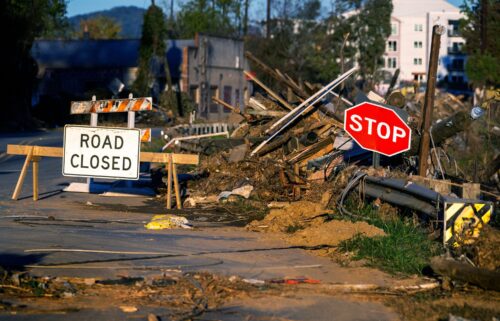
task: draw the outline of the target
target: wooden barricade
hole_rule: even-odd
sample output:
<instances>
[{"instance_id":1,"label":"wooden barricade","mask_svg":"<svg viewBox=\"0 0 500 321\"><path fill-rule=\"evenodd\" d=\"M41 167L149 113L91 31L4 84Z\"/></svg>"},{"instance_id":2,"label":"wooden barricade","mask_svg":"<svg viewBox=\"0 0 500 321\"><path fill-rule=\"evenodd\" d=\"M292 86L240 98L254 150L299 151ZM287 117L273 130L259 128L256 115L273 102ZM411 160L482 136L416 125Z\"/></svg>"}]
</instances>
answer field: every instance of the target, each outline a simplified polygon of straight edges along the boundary
<instances>
[{"instance_id":1,"label":"wooden barricade","mask_svg":"<svg viewBox=\"0 0 500 321\"><path fill-rule=\"evenodd\" d=\"M39 162L42 157L63 157L63 147L52 147L24 145L7 145L7 154L14 155L27 155L12 196L12 200L18 200L26 174L30 164L33 163L33 201L38 200L38 182ZM182 208L182 204L180 194L180 190L177 175L177 164L190 165L198 165L199 161L199 156L195 154L181 154L167 153L145 152L140 152L140 162L162 163L166 164L168 176L167 197L167 208L171 210L172 184L173 180L174 190L176 201L176 205L178 209Z\"/></svg>"}]
</instances>

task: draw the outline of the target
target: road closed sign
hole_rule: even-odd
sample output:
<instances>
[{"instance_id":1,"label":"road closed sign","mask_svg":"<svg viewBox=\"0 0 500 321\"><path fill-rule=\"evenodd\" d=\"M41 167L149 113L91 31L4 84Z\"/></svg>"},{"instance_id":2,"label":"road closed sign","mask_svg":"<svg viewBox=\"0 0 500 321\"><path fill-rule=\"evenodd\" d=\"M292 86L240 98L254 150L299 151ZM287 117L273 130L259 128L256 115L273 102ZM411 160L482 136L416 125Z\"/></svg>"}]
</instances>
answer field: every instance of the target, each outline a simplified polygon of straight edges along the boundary
<instances>
[{"instance_id":1,"label":"road closed sign","mask_svg":"<svg viewBox=\"0 0 500 321\"><path fill-rule=\"evenodd\" d=\"M140 151L140 129L113 128L66 125L64 131L63 162L63 167L62 171L64 176L135 180L139 179Z\"/></svg>"}]
</instances>

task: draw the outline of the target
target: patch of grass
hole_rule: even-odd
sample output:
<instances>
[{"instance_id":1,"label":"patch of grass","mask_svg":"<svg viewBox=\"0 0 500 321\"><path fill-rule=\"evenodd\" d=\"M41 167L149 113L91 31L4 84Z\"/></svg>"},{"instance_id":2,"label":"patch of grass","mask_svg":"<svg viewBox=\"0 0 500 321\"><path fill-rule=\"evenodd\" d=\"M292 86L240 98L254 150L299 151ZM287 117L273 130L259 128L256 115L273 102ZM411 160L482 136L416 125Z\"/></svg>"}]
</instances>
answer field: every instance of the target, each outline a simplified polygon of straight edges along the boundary
<instances>
[{"instance_id":1,"label":"patch of grass","mask_svg":"<svg viewBox=\"0 0 500 321\"><path fill-rule=\"evenodd\" d=\"M370 206L365 206L356 211L356 214L367 218L370 223L384 230L387 235L372 238L359 235L343 242L339 246L339 250L343 252L354 252L354 259L358 260L362 259L366 260L368 265L379 268L390 273L415 274L422 274L423 269L427 266L431 257L441 253L441 247L439 243L429 239L423 228L417 225L409 219L402 217L385 221L377 215L377 211Z\"/></svg>"},{"instance_id":2,"label":"patch of grass","mask_svg":"<svg viewBox=\"0 0 500 321\"><path fill-rule=\"evenodd\" d=\"M299 224L291 224L293 225L288 225L285 231L286 233L291 234L292 234L300 230L304 229L304 226Z\"/></svg>"}]
</instances>

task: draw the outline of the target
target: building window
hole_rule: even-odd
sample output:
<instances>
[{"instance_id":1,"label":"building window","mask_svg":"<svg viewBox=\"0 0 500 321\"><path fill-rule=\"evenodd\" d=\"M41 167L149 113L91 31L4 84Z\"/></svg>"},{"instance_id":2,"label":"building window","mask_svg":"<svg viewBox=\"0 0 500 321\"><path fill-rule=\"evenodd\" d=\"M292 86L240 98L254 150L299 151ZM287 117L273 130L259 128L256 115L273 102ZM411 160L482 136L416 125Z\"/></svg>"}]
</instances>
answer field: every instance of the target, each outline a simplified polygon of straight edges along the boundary
<instances>
[{"instance_id":1,"label":"building window","mask_svg":"<svg viewBox=\"0 0 500 321\"><path fill-rule=\"evenodd\" d=\"M423 25L421 24L415 24L414 27L414 31L421 32L423 31Z\"/></svg>"},{"instance_id":2,"label":"building window","mask_svg":"<svg viewBox=\"0 0 500 321\"><path fill-rule=\"evenodd\" d=\"M232 104L231 98L232 91L232 87L230 86L224 86L223 89L223 100L230 105ZM225 107L223 107L223 109L225 113L229 113L231 110Z\"/></svg>"},{"instance_id":3,"label":"building window","mask_svg":"<svg viewBox=\"0 0 500 321\"><path fill-rule=\"evenodd\" d=\"M387 68L397 68L397 64L396 57L389 57L387 60Z\"/></svg>"},{"instance_id":4,"label":"building window","mask_svg":"<svg viewBox=\"0 0 500 321\"><path fill-rule=\"evenodd\" d=\"M388 41L388 51L397 51L397 41Z\"/></svg>"},{"instance_id":5,"label":"building window","mask_svg":"<svg viewBox=\"0 0 500 321\"><path fill-rule=\"evenodd\" d=\"M422 41L414 41L414 48L422 48L423 46L423 45Z\"/></svg>"},{"instance_id":6,"label":"building window","mask_svg":"<svg viewBox=\"0 0 500 321\"><path fill-rule=\"evenodd\" d=\"M414 65L422 65L422 58L414 58Z\"/></svg>"},{"instance_id":7,"label":"building window","mask_svg":"<svg viewBox=\"0 0 500 321\"><path fill-rule=\"evenodd\" d=\"M460 36L459 29L460 21L458 20L449 20L448 23L448 36L453 37L455 37Z\"/></svg>"},{"instance_id":8,"label":"building window","mask_svg":"<svg viewBox=\"0 0 500 321\"><path fill-rule=\"evenodd\" d=\"M397 24L393 23L392 25L391 23L391 35L397 35Z\"/></svg>"},{"instance_id":9,"label":"building window","mask_svg":"<svg viewBox=\"0 0 500 321\"><path fill-rule=\"evenodd\" d=\"M210 98L209 112L212 113L219 113L219 105L216 103L211 99ZM210 97L219 97L218 95L219 93L217 87L213 87L211 88L210 89Z\"/></svg>"}]
</instances>

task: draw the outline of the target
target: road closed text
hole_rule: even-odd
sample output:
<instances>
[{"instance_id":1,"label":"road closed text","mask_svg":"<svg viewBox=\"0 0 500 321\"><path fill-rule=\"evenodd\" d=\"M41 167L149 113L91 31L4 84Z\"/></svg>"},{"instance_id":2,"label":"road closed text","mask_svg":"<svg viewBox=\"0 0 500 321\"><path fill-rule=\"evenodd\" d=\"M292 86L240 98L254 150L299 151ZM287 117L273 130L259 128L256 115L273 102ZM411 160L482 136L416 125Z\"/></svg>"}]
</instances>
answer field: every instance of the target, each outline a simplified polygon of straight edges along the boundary
<instances>
[{"instance_id":1,"label":"road closed text","mask_svg":"<svg viewBox=\"0 0 500 321\"><path fill-rule=\"evenodd\" d=\"M70 155L70 160L72 168L92 169L96 169L100 168L106 170L110 169L120 171L124 170L126 171L130 169L133 161L127 156L113 156L98 154L100 155L87 155L83 153ZM82 151L90 149L100 149L119 150L123 148L124 142L122 136L117 136L105 135L103 140L99 134L90 135L83 133L80 136L80 147Z\"/></svg>"},{"instance_id":2,"label":"road closed text","mask_svg":"<svg viewBox=\"0 0 500 321\"><path fill-rule=\"evenodd\" d=\"M136 179L138 178L140 135L139 129L123 129L77 126L65 126L65 132L63 174L67 176Z\"/></svg>"}]
</instances>

